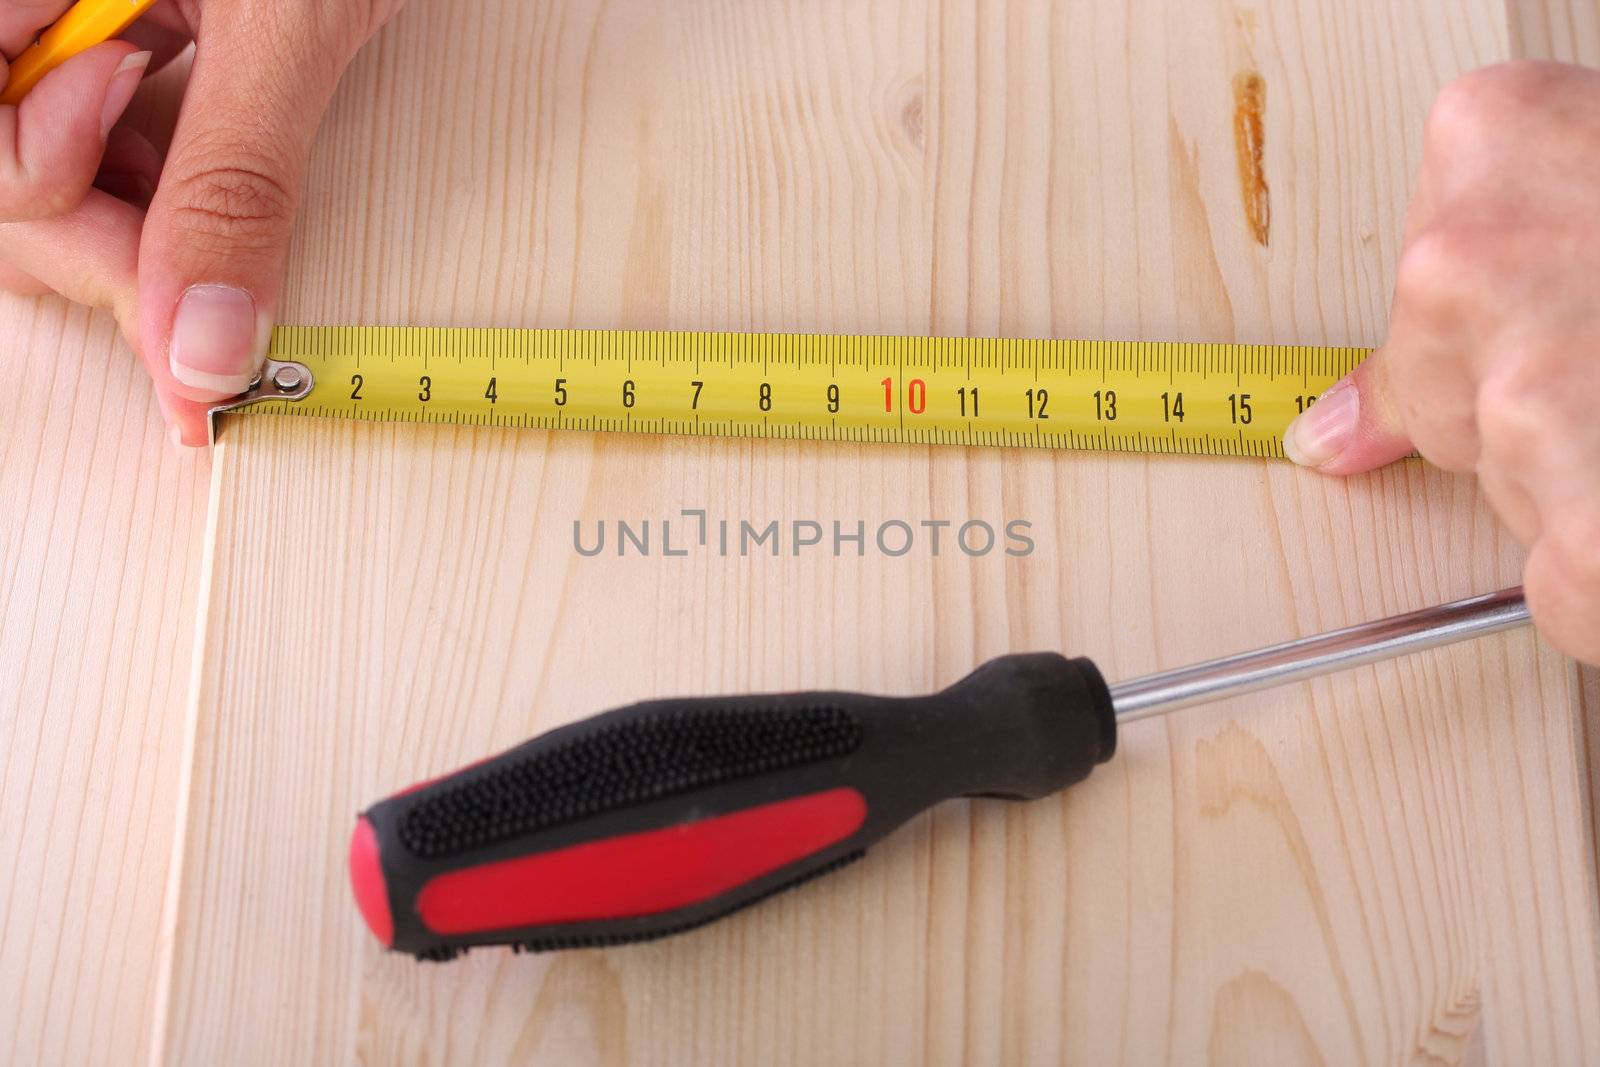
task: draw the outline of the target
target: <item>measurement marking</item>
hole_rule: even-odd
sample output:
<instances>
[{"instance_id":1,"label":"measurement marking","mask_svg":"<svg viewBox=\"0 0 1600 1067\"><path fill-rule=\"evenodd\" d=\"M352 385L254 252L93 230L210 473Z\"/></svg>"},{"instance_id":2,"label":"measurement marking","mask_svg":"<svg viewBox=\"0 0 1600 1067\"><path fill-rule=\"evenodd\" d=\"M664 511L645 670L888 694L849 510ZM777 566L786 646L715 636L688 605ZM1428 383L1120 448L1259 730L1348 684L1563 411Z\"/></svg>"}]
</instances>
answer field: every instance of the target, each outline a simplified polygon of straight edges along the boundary
<instances>
[{"instance_id":1,"label":"measurement marking","mask_svg":"<svg viewBox=\"0 0 1600 1067\"><path fill-rule=\"evenodd\" d=\"M896 355L898 362L898 372L896 376L896 392L903 394L906 387L904 381L904 345L895 345ZM904 432L904 412L905 404L903 395L897 395L893 398L898 412L900 430Z\"/></svg>"},{"instance_id":2,"label":"measurement marking","mask_svg":"<svg viewBox=\"0 0 1600 1067\"><path fill-rule=\"evenodd\" d=\"M778 335L637 331L462 329L374 327L284 328L276 331L271 350L276 357L303 359L323 382L309 405L266 403L259 412L437 425L569 428L760 436L782 439L1046 447L1093 447L1111 451L1267 457L1281 454L1273 416L1297 397L1314 394L1359 362L1365 350L1343 347L1114 342L1085 340ZM681 364L707 375L711 407L754 405L755 396L743 394L759 353L766 372L782 380L772 383L776 412L750 421L683 412L670 378L664 396L654 383L642 384L636 406L626 412L616 403L614 370L598 365L612 359L630 369L636 348L665 371ZM1079 412L1077 373L1098 368L1101 387L1114 390L1134 425L1098 423ZM1199 386L1229 370L1240 392L1245 372L1262 379L1253 385L1257 424L1247 432L1230 422L1228 403ZM871 394L859 388L882 377L879 368L897 375L886 412L826 412L820 395L807 399L808 382L819 392L835 382L850 408ZM1023 420L1004 376L1031 371L1030 386L1062 388L1051 413L1068 423ZM1169 391L1188 392L1189 425L1154 423L1146 433L1144 411L1161 411L1157 373L1164 368ZM579 405L598 403L608 413L574 418L550 406L548 359ZM945 373L958 372L963 389L994 388L980 414L970 414ZM907 414L910 379L927 375L930 406L922 417ZM364 404L349 397L348 376L367 371ZM599 372L564 366L569 344ZM498 376L499 407L481 399L488 376ZM415 378L425 373L432 378L430 401L422 401ZM522 376L498 364L522 356ZM373 369L373 358L390 366L387 379ZM720 343L727 363L716 360ZM732 372L719 381L719 366ZM452 357L461 374L447 369ZM434 367L436 352L447 361Z\"/></svg>"}]
</instances>

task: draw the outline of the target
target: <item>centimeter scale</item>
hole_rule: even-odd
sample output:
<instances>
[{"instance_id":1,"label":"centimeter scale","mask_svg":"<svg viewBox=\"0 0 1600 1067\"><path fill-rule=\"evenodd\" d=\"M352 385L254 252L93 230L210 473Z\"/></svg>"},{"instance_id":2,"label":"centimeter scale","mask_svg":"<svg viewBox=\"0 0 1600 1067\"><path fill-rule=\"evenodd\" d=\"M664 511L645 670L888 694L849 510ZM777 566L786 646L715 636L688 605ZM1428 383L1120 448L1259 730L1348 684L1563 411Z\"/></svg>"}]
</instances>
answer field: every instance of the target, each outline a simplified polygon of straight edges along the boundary
<instances>
[{"instance_id":1,"label":"centimeter scale","mask_svg":"<svg viewBox=\"0 0 1600 1067\"><path fill-rule=\"evenodd\" d=\"M292 326L275 329L263 379L250 392L215 408L382 421L803 440L1060 448L1219 455L1282 456L1281 437L1289 422L1368 353L1364 348L1192 343L554 329Z\"/></svg>"}]
</instances>

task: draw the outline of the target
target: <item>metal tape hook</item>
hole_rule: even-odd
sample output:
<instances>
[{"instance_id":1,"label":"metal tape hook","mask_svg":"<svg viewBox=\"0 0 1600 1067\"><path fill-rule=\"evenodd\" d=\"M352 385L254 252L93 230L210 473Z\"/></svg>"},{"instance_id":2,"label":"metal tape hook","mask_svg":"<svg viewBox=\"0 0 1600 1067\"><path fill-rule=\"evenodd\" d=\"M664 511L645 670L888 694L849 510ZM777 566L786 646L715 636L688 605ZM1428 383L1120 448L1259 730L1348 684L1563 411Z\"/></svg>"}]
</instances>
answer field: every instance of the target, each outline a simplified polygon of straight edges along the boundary
<instances>
[{"instance_id":1,"label":"metal tape hook","mask_svg":"<svg viewBox=\"0 0 1600 1067\"><path fill-rule=\"evenodd\" d=\"M309 367L301 363L267 358L260 374L245 393L210 406L207 420L209 444L215 445L219 418L221 414L267 400L299 401L309 395L314 385L314 377Z\"/></svg>"}]
</instances>

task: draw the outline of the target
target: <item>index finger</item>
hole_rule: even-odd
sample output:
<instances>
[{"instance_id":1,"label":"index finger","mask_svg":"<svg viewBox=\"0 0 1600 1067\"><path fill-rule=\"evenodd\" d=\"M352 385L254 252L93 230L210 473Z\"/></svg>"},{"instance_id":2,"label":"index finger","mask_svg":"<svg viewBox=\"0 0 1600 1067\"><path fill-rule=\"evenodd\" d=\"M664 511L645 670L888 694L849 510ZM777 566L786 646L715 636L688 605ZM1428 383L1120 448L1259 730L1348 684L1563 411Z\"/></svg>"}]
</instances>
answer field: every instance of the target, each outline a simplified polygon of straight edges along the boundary
<instances>
[{"instance_id":1,"label":"index finger","mask_svg":"<svg viewBox=\"0 0 1600 1067\"><path fill-rule=\"evenodd\" d=\"M54 22L72 5L70 0L0 0L0 54L8 60L13 59L33 43L39 32Z\"/></svg>"}]
</instances>

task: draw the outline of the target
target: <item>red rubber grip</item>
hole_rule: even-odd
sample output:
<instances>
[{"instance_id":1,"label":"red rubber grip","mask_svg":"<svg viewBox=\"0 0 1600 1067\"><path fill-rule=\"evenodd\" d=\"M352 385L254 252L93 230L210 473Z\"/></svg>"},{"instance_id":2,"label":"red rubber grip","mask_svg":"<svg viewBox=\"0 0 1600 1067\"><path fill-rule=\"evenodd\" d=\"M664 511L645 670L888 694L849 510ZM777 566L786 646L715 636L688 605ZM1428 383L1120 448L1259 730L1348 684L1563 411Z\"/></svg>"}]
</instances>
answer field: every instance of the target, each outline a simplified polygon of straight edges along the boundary
<instances>
[{"instance_id":1,"label":"red rubber grip","mask_svg":"<svg viewBox=\"0 0 1600 1067\"><path fill-rule=\"evenodd\" d=\"M418 895L416 911L423 924L436 934L480 933L539 925L617 919L657 914L705 901L819 851L856 833L867 816L866 800L854 788L842 787L687 823L593 841L445 873L427 882Z\"/></svg>"}]
</instances>

